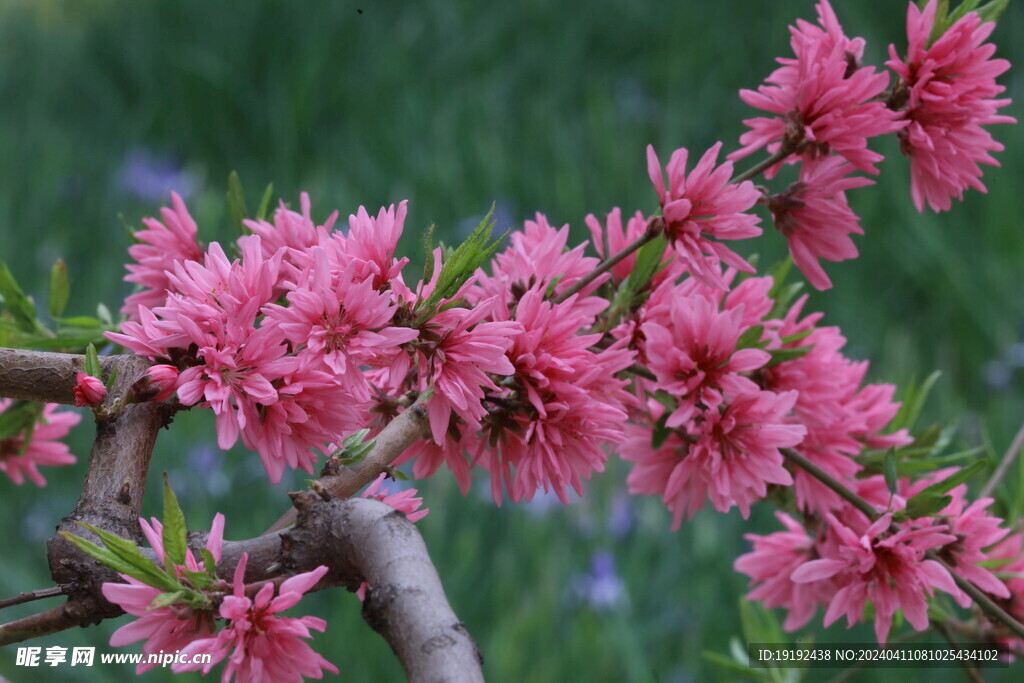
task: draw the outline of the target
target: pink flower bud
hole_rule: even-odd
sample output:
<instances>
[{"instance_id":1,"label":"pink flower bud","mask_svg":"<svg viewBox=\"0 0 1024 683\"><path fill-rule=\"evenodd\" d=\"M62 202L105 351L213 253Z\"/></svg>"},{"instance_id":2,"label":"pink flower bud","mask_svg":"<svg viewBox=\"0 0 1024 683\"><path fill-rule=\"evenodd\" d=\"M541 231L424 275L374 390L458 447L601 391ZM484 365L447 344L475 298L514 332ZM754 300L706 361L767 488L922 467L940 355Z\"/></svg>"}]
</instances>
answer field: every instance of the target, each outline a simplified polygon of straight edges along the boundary
<instances>
[{"instance_id":1,"label":"pink flower bud","mask_svg":"<svg viewBox=\"0 0 1024 683\"><path fill-rule=\"evenodd\" d=\"M147 401L151 400L162 401L171 397L176 391L178 384L178 370L173 366L165 364L152 366L143 377L136 381L131 390L137 401Z\"/></svg>"},{"instance_id":2,"label":"pink flower bud","mask_svg":"<svg viewBox=\"0 0 1024 683\"><path fill-rule=\"evenodd\" d=\"M77 383L73 390L75 399L75 405L80 407L96 405L102 402L106 395L106 388L100 380L83 372L78 372L76 376Z\"/></svg>"}]
</instances>

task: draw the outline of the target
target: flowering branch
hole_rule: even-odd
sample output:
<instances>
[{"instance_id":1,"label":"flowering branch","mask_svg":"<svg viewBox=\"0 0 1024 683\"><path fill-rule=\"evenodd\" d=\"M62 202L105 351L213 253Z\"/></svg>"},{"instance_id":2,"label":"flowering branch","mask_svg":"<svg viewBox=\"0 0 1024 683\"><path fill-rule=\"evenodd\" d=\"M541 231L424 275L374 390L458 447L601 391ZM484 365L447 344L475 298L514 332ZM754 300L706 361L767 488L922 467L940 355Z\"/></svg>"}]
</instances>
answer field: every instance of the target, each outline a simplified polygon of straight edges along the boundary
<instances>
[{"instance_id":1,"label":"flowering branch","mask_svg":"<svg viewBox=\"0 0 1024 683\"><path fill-rule=\"evenodd\" d=\"M784 160L793 153L789 146L784 144L780 149L763 160L733 178L730 182L733 184L738 184L747 180L750 180L768 169Z\"/></svg>"},{"instance_id":2,"label":"flowering branch","mask_svg":"<svg viewBox=\"0 0 1024 683\"><path fill-rule=\"evenodd\" d=\"M1003 624L1019 637L1024 638L1024 626L999 606L971 582L967 580L933 551L927 551L926 557L942 566L951 576L959 588L969 595L976 604L991 617ZM800 467L834 491L874 521L880 517L880 513L869 503L801 455L791 449L779 449L785 458ZM893 529L899 528L894 524Z\"/></svg>"}]
</instances>

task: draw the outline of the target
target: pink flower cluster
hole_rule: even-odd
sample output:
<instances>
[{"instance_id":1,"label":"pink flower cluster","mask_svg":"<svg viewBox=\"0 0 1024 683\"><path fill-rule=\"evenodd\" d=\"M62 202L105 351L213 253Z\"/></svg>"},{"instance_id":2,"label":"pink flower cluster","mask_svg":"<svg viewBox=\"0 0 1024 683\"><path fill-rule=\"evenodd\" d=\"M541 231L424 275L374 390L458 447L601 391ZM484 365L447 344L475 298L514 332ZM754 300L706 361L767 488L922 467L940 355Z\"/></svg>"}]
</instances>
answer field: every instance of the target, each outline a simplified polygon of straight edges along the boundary
<instances>
[{"instance_id":1,"label":"pink flower cluster","mask_svg":"<svg viewBox=\"0 0 1024 683\"><path fill-rule=\"evenodd\" d=\"M130 614L139 618L120 628L111 637L110 644L117 647L143 640L143 654L180 652L191 661L172 665L174 673L201 670L205 674L221 661L228 659L221 679L226 682L237 676L238 681L302 681L304 677L320 679L323 671L338 673L337 668L310 648L306 640L311 637L310 629L324 631L327 623L316 617L284 617L277 614L292 607L328 572L326 566L287 578L276 589L273 582L265 582L252 599L248 596L244 579L248 556L244 553L236 568L232 583L220 582L211 589L211 610L198 609L179 602L158 606L153 603L162 594L161 590L123 574L124 583L103 583L103 595ZM216 563L220 562L225 518L219 513L215 517L205 546ZM161 563L165 560L161 523L155 519L150 523L140 518L142 530ZM172 565L177 578L187 580L185 572L201 572L207 569L187 549L184 565ZM208 664L191 663L192 654L212 653L212 659ZM157 664L144 661L135 668L137 675L154 668ZM216 617L226 620L224 627L216 631Z\"/></svg>"},{"instance_id":2,"label":"pink flower cluster","mask_svg":"<svg viewBox=\"0 0 1024 683\"><path fill-rule=\"evenodd\" d=\"M754 549L736 560L734 567L751 578L750 600L762 600L767 608L782 607L789 612L783 626L792 632L810 622L819 606L825 608L824 623L826 627L845 615L849 626L862 620L866 603L874 605L874 624L877 641L885 643L897 610L918 632L928 628L927 602L937 588L951 595L962 607L970 606L970 598L958 588L944 565L926 555L930 553L996 599L1010 598L1010 587L985 567L1005 553L1008 529L985 509L994 501L984 499L967 504L965 484L953 488L949 504L935 515L894 523L894 514L906 509L907 501L930 484L952 474L953 470L944 470L915 483L900 479L897 492L890 493L880 475L859 480L855 490L885 512L872 521L861 511L844 502L829 513L808 515L803 523L784 513L776 514L787 530L766 535L748 534Z\"/></svg>"},{"instance_id":3,"label":"pink flower cluster","mask_svg":"<svg viewBox=\"0 0 1024 683\"><path fill-rule=\"evenodd\" d=\"M969 186L985 193L980 164L999 165L990 153L1004 150L983 126L1000 123L1016 123L1013 117L998 114L998 110L1010 104L1010 99L996 97L1006 89L994 80L1011 66L1006 59L992 59L996 46L984 43L995 27L995 22L983 23L977 13L971 12L960 18L932 43L931 39L939 3L932 0L921 11L914 2L908 5L907 24L908 50L903 60L894 45L889 48L890 60L885 63L901 78L893 92L907 126L899 132L902 152L911 158L911 196L917 209L922 212L926 203L935 212L950 210L952 197L960 198Z\"/></svg>"},{"instance_id":4,"label":"pink flower cluster","mask_svg":"<svg viewBox=\"0 0 1024 683\"><path fill-rule=\"evenodd\" d=\"M775 304L770 295L772 278L747 278L725 293L690 279L677 285L670 281L657 286L634 319L619 325L614 334L622 340L632 339L640 351L640 360L653 372L653 381L638 380L638 387L648 395L621 448L622 457L635 463L628 480L631 492L660 496L673 514L673 528L678 528L684 514L690 518L709 498L716 510L725 511L736 505L746 517L752 503L765 497L770 486L796 484L797 501L806 509L826 512L834 507L839 497L801 470L788 471L779 449L793 448L836 477L849 482L861 468L854 458L865 449L904 445L911 441L904 431L881 434L899 408L890 385L863 385L867 364L851 362L839 352L845 342L836 328L816 327L820 314L799 319L805 299L801 299L780 318L770 317ZM721 277L730 282L736 274L730 270Z\"/></svg>"},{"instance_id":5,"label":"pink flower cluster","mask_svg":"<svg viewBox=\"0 0 1024 683\"><path fill-rule=\"evenodd\" d=\"M16 485L21 485L27 478L39 487L46 486L46 480L39 471L39 466L58 466L76 463L76 457L70 453L68 446L60 441L69 433L70 429L80 422L81 416L75 412L59 411L60 406L56 404L46 404L43 408L41 416L32 429L27 439L24 432L0 440L0 471L4 472ZM0 398L0 415L12 407L14 401Z\"/></svg>"}]
</instances>

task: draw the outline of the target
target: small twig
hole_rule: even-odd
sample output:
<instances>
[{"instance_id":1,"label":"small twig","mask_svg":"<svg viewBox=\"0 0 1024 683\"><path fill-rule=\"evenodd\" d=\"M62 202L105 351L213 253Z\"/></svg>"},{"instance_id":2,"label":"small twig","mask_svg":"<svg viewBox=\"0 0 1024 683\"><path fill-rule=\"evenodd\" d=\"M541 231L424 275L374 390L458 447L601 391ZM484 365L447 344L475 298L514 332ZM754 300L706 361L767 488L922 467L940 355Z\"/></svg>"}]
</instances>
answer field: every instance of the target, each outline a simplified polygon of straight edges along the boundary
<instances>
[{"instance_id":1,"label":"small twig","mask_svg":"<svg viewBox=\"0 0 1024 683\"><path fill-rule=\"evenodd\" d=\"M646 230L644 234L615 254L610 256L604 260L591 272L576 282L569 288L554 298L553 303L561 303L573 295L579 292L592 282L656 237L661 231L664 221L663 217L652 217L648 222Z\"/></svg>"},{"instance_id":2,"label":"small twig","mask_svg":"<svg viewBox=\"0 0 1024 683\"><path fill-rule=\"evenodd\" d=\"M783 145L778 151L732 179L729 183L737 184L755 177L767 169L789 157L791 152L785 149L786 145Z\"/></svg>"},{"instance_id":3,"label":"small twig","mask_svg":"<svg viewBox=\"0 0 1024 683\"><path fill-rule=\"evenodd\" d=\"M813 476L866 515L872 521L876 520L880 515L876 508L848 488L798 452L789 448L780 450L781 454L788 460L792 462Z\"/></svg>"},{"instance_id":4,"label":"small twig","mask_svg":"<svg viewBox=\"0 0 1024 683\"><path fill-rule=\"evenodd\" d=\"M955 648L960 648L961 644L956 640L945 622L941 621L935 621L932 625L935 630ZM984 679L979 670L968 661L962 661L962 664L969 679L974 683L984 683Z\"/></svg>"},{"instance_id":5,"label":"small twig","mask_svg":"<svg viewBox=\"0 0 1024 683\"><path fill-rule=\"evenodd\" d=\"M317 481L319 486L330 496L341 498L351 497L383 472L410 446L418 440L429 435L426 410L428 394L424 393L408 408L389 423L374 439L373 448L361 462L353 466L340 469L337 474L326 476ZM291 508L283 515L264 533L269 534L286 528L295 522L296 516L295 508Z\"/></svg>"},{"instance_id":6,"label":"small twig","mask_svg":"<svg viewBox=\"0 0 1024 683\"><path fill-rule=\"evenodd\" d=\"M996 470L980 492L979 498L983 498L990 497L1003 479L1008 473L1010 469L1016 460L1024 444L1024 425L1022 425L999 464Z\"/></svg>"},{"instance_id":7,"label":"small twig","mask_svg":"<svg viewBox=\"0 0 1024 683\"><path fill-rule=\"evenodd\" d=\"M0 600L0 609L41 599L63 595L65 592L65 586L55 586L50 588L40 589L24 593L8 599Z\"/></svg>"}]
</instances>

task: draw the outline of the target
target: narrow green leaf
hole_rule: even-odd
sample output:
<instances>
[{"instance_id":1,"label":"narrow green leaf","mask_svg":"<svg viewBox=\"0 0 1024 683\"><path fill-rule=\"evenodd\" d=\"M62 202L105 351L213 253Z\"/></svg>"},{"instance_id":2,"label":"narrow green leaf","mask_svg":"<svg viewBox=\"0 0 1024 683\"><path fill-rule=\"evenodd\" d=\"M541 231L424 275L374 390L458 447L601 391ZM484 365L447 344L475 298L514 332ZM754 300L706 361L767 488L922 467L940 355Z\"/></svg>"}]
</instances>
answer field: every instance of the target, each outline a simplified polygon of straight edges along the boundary
<instances>
[{"instance_id":1,"label":"narrow green leaf","mask_svg":"<svg viewBox=\"0 0 1024 683\"><path fill-rule=\"evenodd\" d=\"M25 332L37 332L41 328L34 305L30 298L26 296L5 263L0 260L0 295L6 308L19 328Z\"/></svg>"},{"instance_id":2,"label":"narrow green leaf","mask_svg":"<svg viewBox=\"0 0 1024 683\"><path fill-rule=\"evenodd\" d=\"M95 347L91 342L86 348L84 372L92 377L101 378L102 376L102 369L100 365L97 352Z\"/></svg>"},{"instance_id":3,"label":"narrow green leaf","mask_svg":"<svg viewBox=\"0 0 1024 683\"><path fill-rule=\"evenodd\" d=\"M952 500L952 496L933 493L928 493L922 492L912 498L908 501L905 511L906 516L912 519L933 515L937 513L947 506Z\"/></svg>"},{"instance_id":4,"label":"narrow green leaf","mask_svg":"<svg viewBox=\"0 0 1024 683\"><path fill-rule=\"evenodd\" d=\"M664 413L655 424L652 431L652 448L657 449L661 448L667 439L671 434L672 430L666 426L666 424L669 413Z\"/></svg>"},{"instance_id":5,"label":"narrow green leaf","mask_svg":"<svg viewBox=\"0 0 1024 683\"><path fill-rule=\"evenodd\" d=\"M273 183L271 182L266 187L262 196L257 212L255 216L257 220L266 220L266 219L273 193Z\"/></svg>"},{"instance_id":6,"label":"narrow green leaf","mask_svg":"<svg viewBox=\"0 0 1024 683\"><path fill-rule=\"evenodd\" d=\"M105 327L113 327L113 317L108 307L101 302L97 306L97 315Z\"/></svg>"},{"instance_id":7,"label":"narrow green leaf","mask_svg":"<svg viewBox=\"0 0 1024 683\"><path fill-rule=\"evenodd\" d=\"M772 681L768 669L754 669L736 662L732 659L723 655L709 651L703 651L702 656L710 662L732 673L762 681Z\"/></svg>"},{"instance_id":8,"label":"narrow green leaf","mask_svg":"<svg viewBox=\"0 0 1024 683\"><path fill-rule=\"evenodd\" d=\"M988 462L983 460L979 460L964 468L950 476L929 486L914 497L930 494L942 494L947 492L959 485L965 483L978 473L989 468Z\"/></svg>"},{"instance_id":9,"label":"narrow green leaf","mask_svg":"<svg viewBox=\"0 0 1024 683\"><path fill-rule=\"evenodd\" d=\"M764 329L763 325L758 324L751 327L744 331L737 341L735 346L736 350L751 348L760 348L764 345L761 341Z\"/></svg>"},{"instance_id":10,"label":"narrow green leaf","mask_svg":"<svg viewBox=\"0 0 1024 683\"><path fill-rule=\"evenodd\" d=\"M123 560L110 551L83 538L65 531L61 531L60 535L75 546L85 554L111 569L119 573L131 576L136 569L133 565Z\"/></svg>"},{"instance_id":11,"label":"narrow green leaf","mask_svg":"<svg viewBox=\"0 0 1024 683\"><path fill-rule=\"evenodd\" d=\"M800 346L802 347L774 349L769 351L771 358L765 367L773 367L781 363L800 358L808 354L814 348L811 346Z\"/></svg>"},{"instance_id":12,"label":"narrow green leaf","mask_svg":"<svg viewBox=\"0 0 1024 683\"><path fill-rule=\"evenodd\" d=\"M112 389L117 379L119 367L115 366L112 370L106 382L105 381L105 386L108 390Z\"/></svg>"},{"instance_id":13,"label":"narrow green leaf","mask_svg":"<svg viewBox=\"0 0 1024 683\"><path fill-rule=\"evenodd\" d=\"M131 570L122 572L147 584L165 591L173 592L181 588L180 583L158 567L154 562L142 554L139 548L134 542L119 537L106 531L87 523L79 522L80 525L88 529L98 536L108 550L129 566Z\"/></svg>"},{"instance_id":14,"label":"narrow green leaf","mask_svg":"<svg viewBox=\"0 0 1024 683\"><path fill-rule=\"evenodd\" d=\"M205 547L200 550L200 554L203 560L203 568L213 579L217 578L216 570L217 568L217 563L212 553Z\"/></svg>"},{"instance_id":15,"label":"narrow green leaf","mask_svg":"<svg viewBox=\"0 0 1024 683\"><path fill-rule=\"evenodd\" d=\"M150 611L170 606L181 601L184 594L183 591L176 591L174 592L166 592L158 594L151 602L146 611Z\"/></svg>"},{"instance_id":16,"label":"narrow green leaf","mask_svg":"<svg viewBox=\"0 0 1024 683\"><path fill-rule=\"evenodd\" d=\"M775 263L768 269L767 274L773 279L773 284L768 294L769 298L777 300L785 287L785 282L794 264L792 257L788 254L785 258Z\"/></svg>"},{"instance_id":17,"label":"narrow green leaf","mask_svg":"<svg viewBox=\"0 0 1024 683\"><path fill-rule=\"evenodd\" d=\"M884 466L884 478L887 486L892 493L896 493L898 481L896 457L895 456L895 448L891 448L885 453Z\"/></svg>"},{"instance_id":18,"label":"narrow green leaf","mask_svg":"<svg viewBox=\"0 0 1024 683\"><path fill-rule=\"evenodd\" d=\"M978 14L984 22L994 22L998 21L1002 14L1008 7L1010 0L992 0L976 10Z\"/></svg>"},{"instance_id":19,"label":"narrow green leaf","mask_svg":"<svg viewBox=\"0 0 1024 683\"><path fill-rule=\"evenodd\" d=\"M164 472L164 482L163 527L162 538L166 555L176 564L184 565L187 546L187 529L184 516L176 497L170 486L167 474Z\"/></svg>"},{"instance_id":20,"label":"narrow green leaf","mask_svg":"<svg viewBox=\"0 0 1024 683\"><path fill-rule=\"evenodd\" d=\"M75 316L77 317L64 318L60 321L62 326L71 327L98 328L102 328L103 324L99 319L87 316Z\"/></svg>"},{"instance_id":21,"label":"narrow green leaf","mask_svg":"<svg viewBox=\"0 0 1024 683\"><path fill-rule=\"evenodd\" d=\"M897 430L902 428L913 429L931 390L941 375L940 371L935 371L928 376L919 387L914 382L908 386L900 408L890 425L890 429Z\"/></svg>"},{"instance_id":22,"label":"narrow green leaf","mask_svg":"<svg viewBox=\"0 0 1024 683\"><path fill-rule=\"evenodd\" d=\"M397 481L410 481L410 477L404 472L397 469L393 469L388 472L392 478Z\"/></svg>"},{"instance_id":23,"label":"narrow green leaf","mask_svg":"<svg viewBox=\"0 0 1024 683\"><path fill-rule=\"evenodd\" d=\"M240 178L236 171L232 171L229 175L228 180L228 188L226 196L228 212L233 226L240 235L245 234L246 230L242 221L248 217L248 212L245 203L244 192Z\"/></svg>"},{"instance_id":24,"label":"narrow green leaf","mask_svg":"<svg viewBox=\"0 0 1024 683\"><path fill-rule=\"evenodd\" d=\"M214 579L208 572L198 572L185 569L183 573L184 578L188 580L193 586L201 590L206 588L213 584Z\"/></svg>"},{"instance_id":25,"label":"narrow green leaf","mask_svg":"<svg viewBox=\"0 0 1024 683\"><path fill-rule=\"evenodd\" d=\"M51 268L48 306L50 314L54 319L59 318L65 310L68 302L70 291L68 275L66 264L63 260L58 258Z\"/></svg>"}]
</instances>

